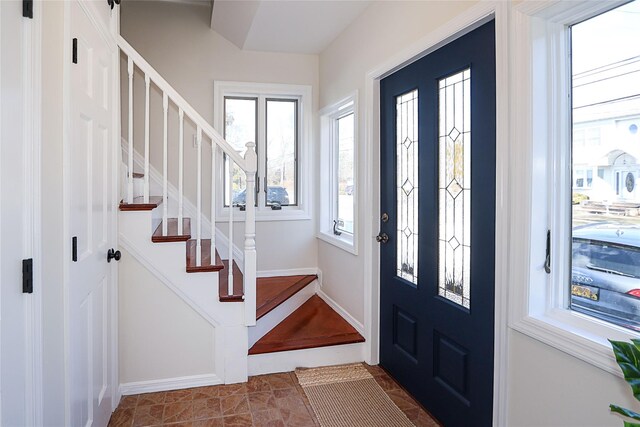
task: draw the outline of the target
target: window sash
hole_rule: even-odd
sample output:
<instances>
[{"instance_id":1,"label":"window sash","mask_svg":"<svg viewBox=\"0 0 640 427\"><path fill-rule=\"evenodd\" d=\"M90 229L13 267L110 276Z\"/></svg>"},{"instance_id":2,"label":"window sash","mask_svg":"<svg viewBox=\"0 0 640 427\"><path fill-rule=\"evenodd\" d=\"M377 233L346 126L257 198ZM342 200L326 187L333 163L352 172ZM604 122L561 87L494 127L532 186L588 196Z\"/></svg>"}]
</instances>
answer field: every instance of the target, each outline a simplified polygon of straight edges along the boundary
<instances>
[{"instance_id":1,"label":"window sash","mask_svg":"<svg viewBox=\"0 0 640 427\"><path fill-rule=\"evenodd\" d=\"M268 186L269 164L269 129L268 125L269 119L269 104L275 102L290 103L294 103L294 129L293 134L294 138L293 155L293 164L294 168L293 177L293 186L294 184L293 198L294 202L291 204L291 194L289 194L290 203L282 206L298 206L299 200L298 170L299 134L299 100L292 98L276 98L270 97L264 99L265 129L265 139L263 142L265 155L264 164L264 170L262 178L263 184L264 201L261 206L271 207L273 205L268 203L267 197L269 185Z\"/></svg>"},{"instance_id":2,"label":"window sash","mask_svg":"<svg viewBox=\"0 0 640 427\"><path fill-rule=\"evenodd\" d=\"M353 228L355 224L354 209L356 189L355 186L355 177L350 178L353 183L351 208L352 210L352 226L351 230L347 229L341 222L344 218L340 218L340 168L341 164L340 159L340 121L350 116L353 116L353 123L351 149L352 156L351 159L352 164L355 164L355 113L351 107L347 111L341 111L340 115L333 119L333 139L332 144L334 151L333 161L334 165L332 169L333 173L334 181L332 188L333 191L332 198L335 205L333 211L333 221L336 221L336 227L335 228L338 232L353 235Z\"/></svg>"}]
</instances>

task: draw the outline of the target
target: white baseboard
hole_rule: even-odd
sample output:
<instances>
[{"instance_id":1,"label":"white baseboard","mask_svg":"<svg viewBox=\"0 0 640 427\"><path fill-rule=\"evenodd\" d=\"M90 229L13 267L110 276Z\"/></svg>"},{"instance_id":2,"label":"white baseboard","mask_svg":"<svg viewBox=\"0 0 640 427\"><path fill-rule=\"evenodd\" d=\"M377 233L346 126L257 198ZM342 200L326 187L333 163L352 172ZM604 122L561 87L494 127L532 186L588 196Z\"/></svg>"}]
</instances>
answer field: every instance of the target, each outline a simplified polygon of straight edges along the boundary
<instances>
[{"instance_id":1,"label":"white baseboard","mask_svg":"<svg viewBox=\"0 0 640 427\"><path fill-rule=\"evenodd\" d=\"M319 270L313 267L311 268L285 269L279 270L263 270L257 272L257 277L270 277L283 276L306 275L319 275Z\"/></svg>"},{"instance_id":2,"label":"white baseboard","mask_svg":"<svg viewBox=\"0 0 640 427\"><path fill-rule=\"evenodd\" d=\"M163 391L168 391L196 387L218 385L224 383L216 374L204 374L202 375L197 375L162 379L134 382L120 384L119 389L119 395L123 396L144 393Z\"/></svg>"},{"instance_id":3,"label":"white baseboard","mask_svg":"<svg viewBox=\"0 0 640 427\"><path fill-rule=\"evenodd\" d=\"M364 343L349 344L298 350L278 352L254 355L249 355L249 376L292 371L298 368L330 366L334 365L361 362L364 361Z\"/></svg>"},{"instance_id":4,"label":"white baseboard","mask_svg":"<svg viewBox=\"0 0 640 427\"><path fill-rule=\"evenodd\" d=\"M326 294L322 289L318 289L317 293L330 307L344 318L349 324L355 328L360 335L365 336L364 329L364 325L358 321L349 313L341 306Z\"/></svg>"}]
</instances>

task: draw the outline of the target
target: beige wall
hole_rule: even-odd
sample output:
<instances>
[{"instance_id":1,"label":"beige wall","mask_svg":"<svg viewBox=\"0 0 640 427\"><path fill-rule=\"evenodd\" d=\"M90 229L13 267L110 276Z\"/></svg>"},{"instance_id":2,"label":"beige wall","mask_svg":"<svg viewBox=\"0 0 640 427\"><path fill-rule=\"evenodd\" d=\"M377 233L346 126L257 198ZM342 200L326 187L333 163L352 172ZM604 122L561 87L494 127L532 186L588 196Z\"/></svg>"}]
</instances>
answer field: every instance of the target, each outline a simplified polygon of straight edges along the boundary
<instances>
[{"instance_id":1,"label":"beige wall","mask_svg":"<svg viewBox=\"0 0 640 427\"><path fill-rule=\"evenodd\" d=\"M121 7L121 34L209 123L213 124L214 94L213 89L214 81L237 81L310 85L313 90L313 113L317 112L318 86L318 55L283 54L242 51L209 28L211 9L202 6L155 1L124 1ZM313 220L279 222L258 222L257 230L258 270L316 267L317 251ZM195 203L195 177L196 151L191 142L192 128L188 123L185 132L185 195ZM136 94L134 138L137 151L143 153L143 103L144 98L143 77L136 75ZM162 135L161 94L155 89L151 95L152 146L161 147ZM169 124L171 138L169 145L169 176L172 183L177 183L177 112L172 108ZM203 189L204 214L209 215L209 179L205 178ZM161 171L162 151L152 149L151 163ZM210 149L206 144L203 148L203 168L208 171L210 167ZM243 237L242 232L234 232L236 245L242 245ZM127 121L123 120L123 136L127 133ZM296 235L295 241L282 237ZM127 109L124 105L123 117L127 117ZM272 250L274 242L278 242L277 250Z\"/></svg>"},{"instance_id":2,"label":"beige wall","mask_svg":"<svg viewBox=\"0 0 640 427\"><path fill-rule=\"evenodd\" d=\"M549 426L558 427L581 426L620 426L622 421L609 413L608 404L613 402L632 407L637 407L627 385L619 378L517 332L509 331L509 343L508 426ZM364 110L365 77L367 73L436 28L471 6L472 2L394 2L376 2L334 41L320 56L320 108L336 102L355 90L359 91L360 111ZM321 240L318 249L318 265L323 272L324 291L362 322L364 315L363 298L364 286L363 279L364 261L362 256L353 256ZM358 184L373 179L359 170ZM371 233L361 229L360 248L364 239L372 238ZM364 135L365 125L362 114L358 123L360 135ZM361 209L358 220L362 223L364 216L371 213ZM361 144L359 156L362 162L363 153ZM359 202L362 207L362 193Z\"/></svg>"},{"instance_id":3,"label":"beige wall","mask_svg":"<svg viewBox=\"0 0 640 427\"><path fill-rule=\"evenodd\" d=\"M178 296L160 282L128 252L122 250L122 258L119 263L119 367L121 384L143 381L157 380L197 375L215 374L214 353L214 327L200 316Z\"/></svg>"},{"instance_id":4,"label":"beige wall","mask_svg":"<svg viewBox=\"0 0 640 427\"><path fill-rule=\"evenodd\" d=\"M359 148L358 152L359 164L363 164L365 125L364 121L365 101L365 81L366 73L469 7L474 2L446 2L382 1L373 4L320 55L320 109L336 102L358 89L360 115L358 119L359 141ZM360 322L364 322L364 311L363 300L364 284L363 280L364 262L361 250L359 256L354 256L321 240L318 245L318 266L323 272L323 290L332 298L340 304ZM372 214L360 208L358 221L360 225L359 247L363 248L365 239L371 238L371 231L362 228L365 216ZM371 178L360 168L357 183L361 189L363 183ZM362 206L365 194L358 192L358 205Z\"/></svg>"}]
</instances>

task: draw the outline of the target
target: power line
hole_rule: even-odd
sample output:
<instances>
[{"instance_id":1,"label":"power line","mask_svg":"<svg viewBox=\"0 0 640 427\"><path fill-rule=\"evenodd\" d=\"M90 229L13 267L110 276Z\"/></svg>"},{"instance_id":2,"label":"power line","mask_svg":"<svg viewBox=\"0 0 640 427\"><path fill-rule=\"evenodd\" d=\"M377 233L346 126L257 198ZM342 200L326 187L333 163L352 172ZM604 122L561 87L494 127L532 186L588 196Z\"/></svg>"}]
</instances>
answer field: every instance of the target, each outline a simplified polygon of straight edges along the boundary
<instances>
[{"instance_id":1,"label":"power line","mask_svg":"<svg viewBox=\"0 0 640 427\"><path fill-rule=\"evenodd\" d=\"M640 92L639 94L629 95L630 96L621 97L609 100L599 102L572 108L575 110L582 108L612 103L639 98L640 100Z\"/></svg>"},{"instance_id":2,"label":"power line","mask_svg":"<svg viewBox=\"0 0 640 427\"><path fill-rule=\"evenodd\" d=\"M583 71L579 73L573 75L574 78L580 77L584 77L584 75L597 71L604 69L610 68L610 67L614 69L624 65L628 65L640 61L640 54L632 57L614 62L607 64L588 70ZM613 65L617 65L617 67L612 67ZM626 63L622 65L618 65L618 64Z\"/></svg>"},{"instance_id":3,"label":"power line","mask_svg":"<svg viewBox=\"0 0 640 427\"><path fill-rule=\"evenodd\" d=\"M615 78L620 77L631 74L640 72L640 68L639 70L634 70L629 72L618 74L604 78L597 80L592 81L578 85L574 85L573 87L574 89L580 87L586 86L592 84L608 80Z\"/></svg>"}]
</instances>

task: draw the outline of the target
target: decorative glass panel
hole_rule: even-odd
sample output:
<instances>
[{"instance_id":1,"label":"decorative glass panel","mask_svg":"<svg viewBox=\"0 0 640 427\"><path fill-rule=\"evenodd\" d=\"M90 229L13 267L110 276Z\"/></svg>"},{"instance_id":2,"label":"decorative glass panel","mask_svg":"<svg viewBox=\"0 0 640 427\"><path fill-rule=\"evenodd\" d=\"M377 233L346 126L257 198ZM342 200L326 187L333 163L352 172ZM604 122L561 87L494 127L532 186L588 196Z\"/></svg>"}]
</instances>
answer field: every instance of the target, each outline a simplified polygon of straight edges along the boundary
<instances>
[{"instance_id":1,"label":"decorative glass panel","mask_svg":"<svg viewBox=\"0 0 640 427\"><path fill-rule=\"evenodd\" d=\"M439 80L439 295L465 307L470 308L470 205L471 201L470 146L471 141L470 126L470 68Z\"/></svg>"},{"instance_id":2,"label":"decorative glass panel","mask_svg":"<svg viewBox=\"0 0 640 427\"><path fill-rule=\"evenodd\" d=\"M396 182L397 194L397 275L415 284L418 282L418 91L414 90L396 98L396 137L397 177Z\"/></svg>"}]
</instances>

